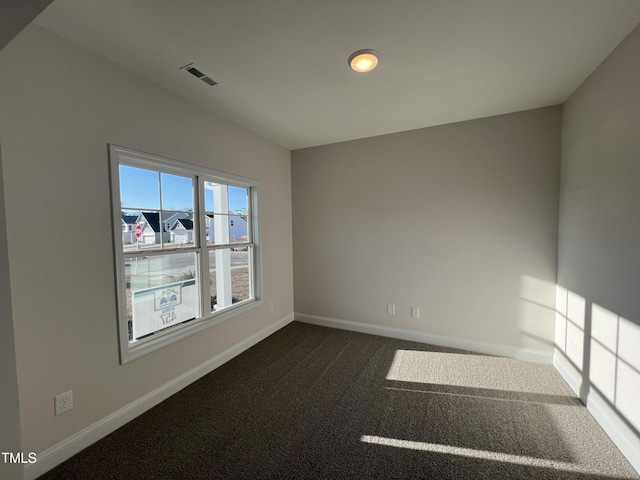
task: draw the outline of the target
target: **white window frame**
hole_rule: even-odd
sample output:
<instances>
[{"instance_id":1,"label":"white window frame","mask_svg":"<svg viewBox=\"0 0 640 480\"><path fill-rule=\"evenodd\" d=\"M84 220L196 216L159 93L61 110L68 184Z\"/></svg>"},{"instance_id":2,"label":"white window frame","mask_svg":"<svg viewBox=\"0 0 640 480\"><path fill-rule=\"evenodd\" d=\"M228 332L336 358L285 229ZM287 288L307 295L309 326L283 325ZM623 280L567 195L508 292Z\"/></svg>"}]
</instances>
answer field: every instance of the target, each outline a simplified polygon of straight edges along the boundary
<instances>
[{"instance_id":1,"label":"white window frame","mask_svg":"<svg viewBox=\"0 0 640 480\"><path fill-rule=\"evenodd\" d=\"M242 314L261 305L261 261L258 223L259 181L118 146L109 144L109 155L111 187L112 221L117 298L118 333L121 365L165 346ZM200 287L200 317L169 329L157 332L149 337L135 341L130 341L127 313L125 270L125 259L132 252L124 252L122 237L122 218L119 166L124 165L169 173L194 178L194 223L198 222L197 235L192 246L177 249L153 250L150 254L162 254L196 252L199 259L197 276ZM208 245L206 238L205 201L204 181L249 189L249 193L247 218L249 242ZM201 279L209 279L209 251L217 249L234 247L250 247L249 270L253 294L250 298L218 311L211 312L209 282ZM164 225L161 217L160 226Z\"/></svg>"}]
</instances>

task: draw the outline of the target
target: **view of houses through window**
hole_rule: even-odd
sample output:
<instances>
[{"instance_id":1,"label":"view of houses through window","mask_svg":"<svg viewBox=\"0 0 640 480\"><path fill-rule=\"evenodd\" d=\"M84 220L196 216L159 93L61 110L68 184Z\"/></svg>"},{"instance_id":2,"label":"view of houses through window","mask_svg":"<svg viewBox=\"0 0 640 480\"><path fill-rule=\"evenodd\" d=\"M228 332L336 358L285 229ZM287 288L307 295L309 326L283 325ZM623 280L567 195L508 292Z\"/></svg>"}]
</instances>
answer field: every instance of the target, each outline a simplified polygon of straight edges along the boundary
<instances>
[{"instance_id":1,"label":"view of houses through window","mask_svg":"<svg viewBox=\"0 0 640 480\"><path fill-rule=\"evenodd\" d=\"M254 257L253 228L251 223L252 187L207 174L200 170L192 172L182 166L164 160L156 163L147 156L138 160L133 152L117 155L117 170L112 164L112 175L117 172L119 190L121 245L119 276L121 315L126 316L128 346L160 334L166 335L167 330L202 318L211 317L234 306L254 299Z\"/></svg>"}]
</instances>

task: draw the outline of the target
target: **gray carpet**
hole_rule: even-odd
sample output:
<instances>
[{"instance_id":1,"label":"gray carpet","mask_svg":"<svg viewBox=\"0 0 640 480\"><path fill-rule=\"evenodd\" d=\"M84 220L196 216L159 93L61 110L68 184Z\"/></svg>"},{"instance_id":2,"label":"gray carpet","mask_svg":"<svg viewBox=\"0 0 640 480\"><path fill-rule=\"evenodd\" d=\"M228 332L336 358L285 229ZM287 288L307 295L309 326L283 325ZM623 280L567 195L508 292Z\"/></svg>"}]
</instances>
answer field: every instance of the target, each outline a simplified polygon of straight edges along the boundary
<instances>
[{"instance_id":1,"label":"gray carpet","mask_svg":"<svg viewBox=\"0 0 640 480\"><path fill-rule=\"evenodd\" d=\"M294 322L239 356L41 477L45 479L388 479L392 478L449 479L636 479L640 478L567 386L552 366L494 357Z\"/></svg>"}]
</instances>

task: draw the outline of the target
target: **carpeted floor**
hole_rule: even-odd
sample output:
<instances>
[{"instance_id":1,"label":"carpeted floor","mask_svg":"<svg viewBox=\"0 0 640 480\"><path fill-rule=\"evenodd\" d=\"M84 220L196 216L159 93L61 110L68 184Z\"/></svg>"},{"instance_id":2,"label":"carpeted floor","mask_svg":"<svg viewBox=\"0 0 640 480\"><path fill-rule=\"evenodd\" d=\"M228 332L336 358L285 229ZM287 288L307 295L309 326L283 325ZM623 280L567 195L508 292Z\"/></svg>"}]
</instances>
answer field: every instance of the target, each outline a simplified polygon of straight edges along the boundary
<instances>
[{"instance_id":1,"label":"carpeted floor","mask_svg":"<svg viewBox=\"0 0 640 480\"><path fill-rule=\"evenodd\" d=\"M551 366L475 354L410 342L308 325L296 321L41 477L45 479L388 479L582 479L639 479L638 475Z\"/></svg>"}]
</instances>

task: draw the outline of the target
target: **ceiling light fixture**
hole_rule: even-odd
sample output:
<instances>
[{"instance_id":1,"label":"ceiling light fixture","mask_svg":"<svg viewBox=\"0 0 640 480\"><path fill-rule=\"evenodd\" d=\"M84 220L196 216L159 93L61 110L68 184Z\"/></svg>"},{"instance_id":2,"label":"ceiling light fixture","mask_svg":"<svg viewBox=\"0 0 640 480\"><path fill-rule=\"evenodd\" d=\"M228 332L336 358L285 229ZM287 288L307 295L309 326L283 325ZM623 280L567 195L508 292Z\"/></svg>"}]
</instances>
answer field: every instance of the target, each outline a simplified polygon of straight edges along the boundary
<instances>
[{"instance_id":1,"label":"ceiling light fixture","mask_svg":"<svg viewBox=\"0 0 640 480\"><path fill-rule=\"evenodd\" d=\"M350 55L348 61L348 65L355 71L361 73L369 72L377 66L379 59L379 54L377 51L370 49L362 49L364 50L359 50Z\"/></svg>"}]
</instances>

